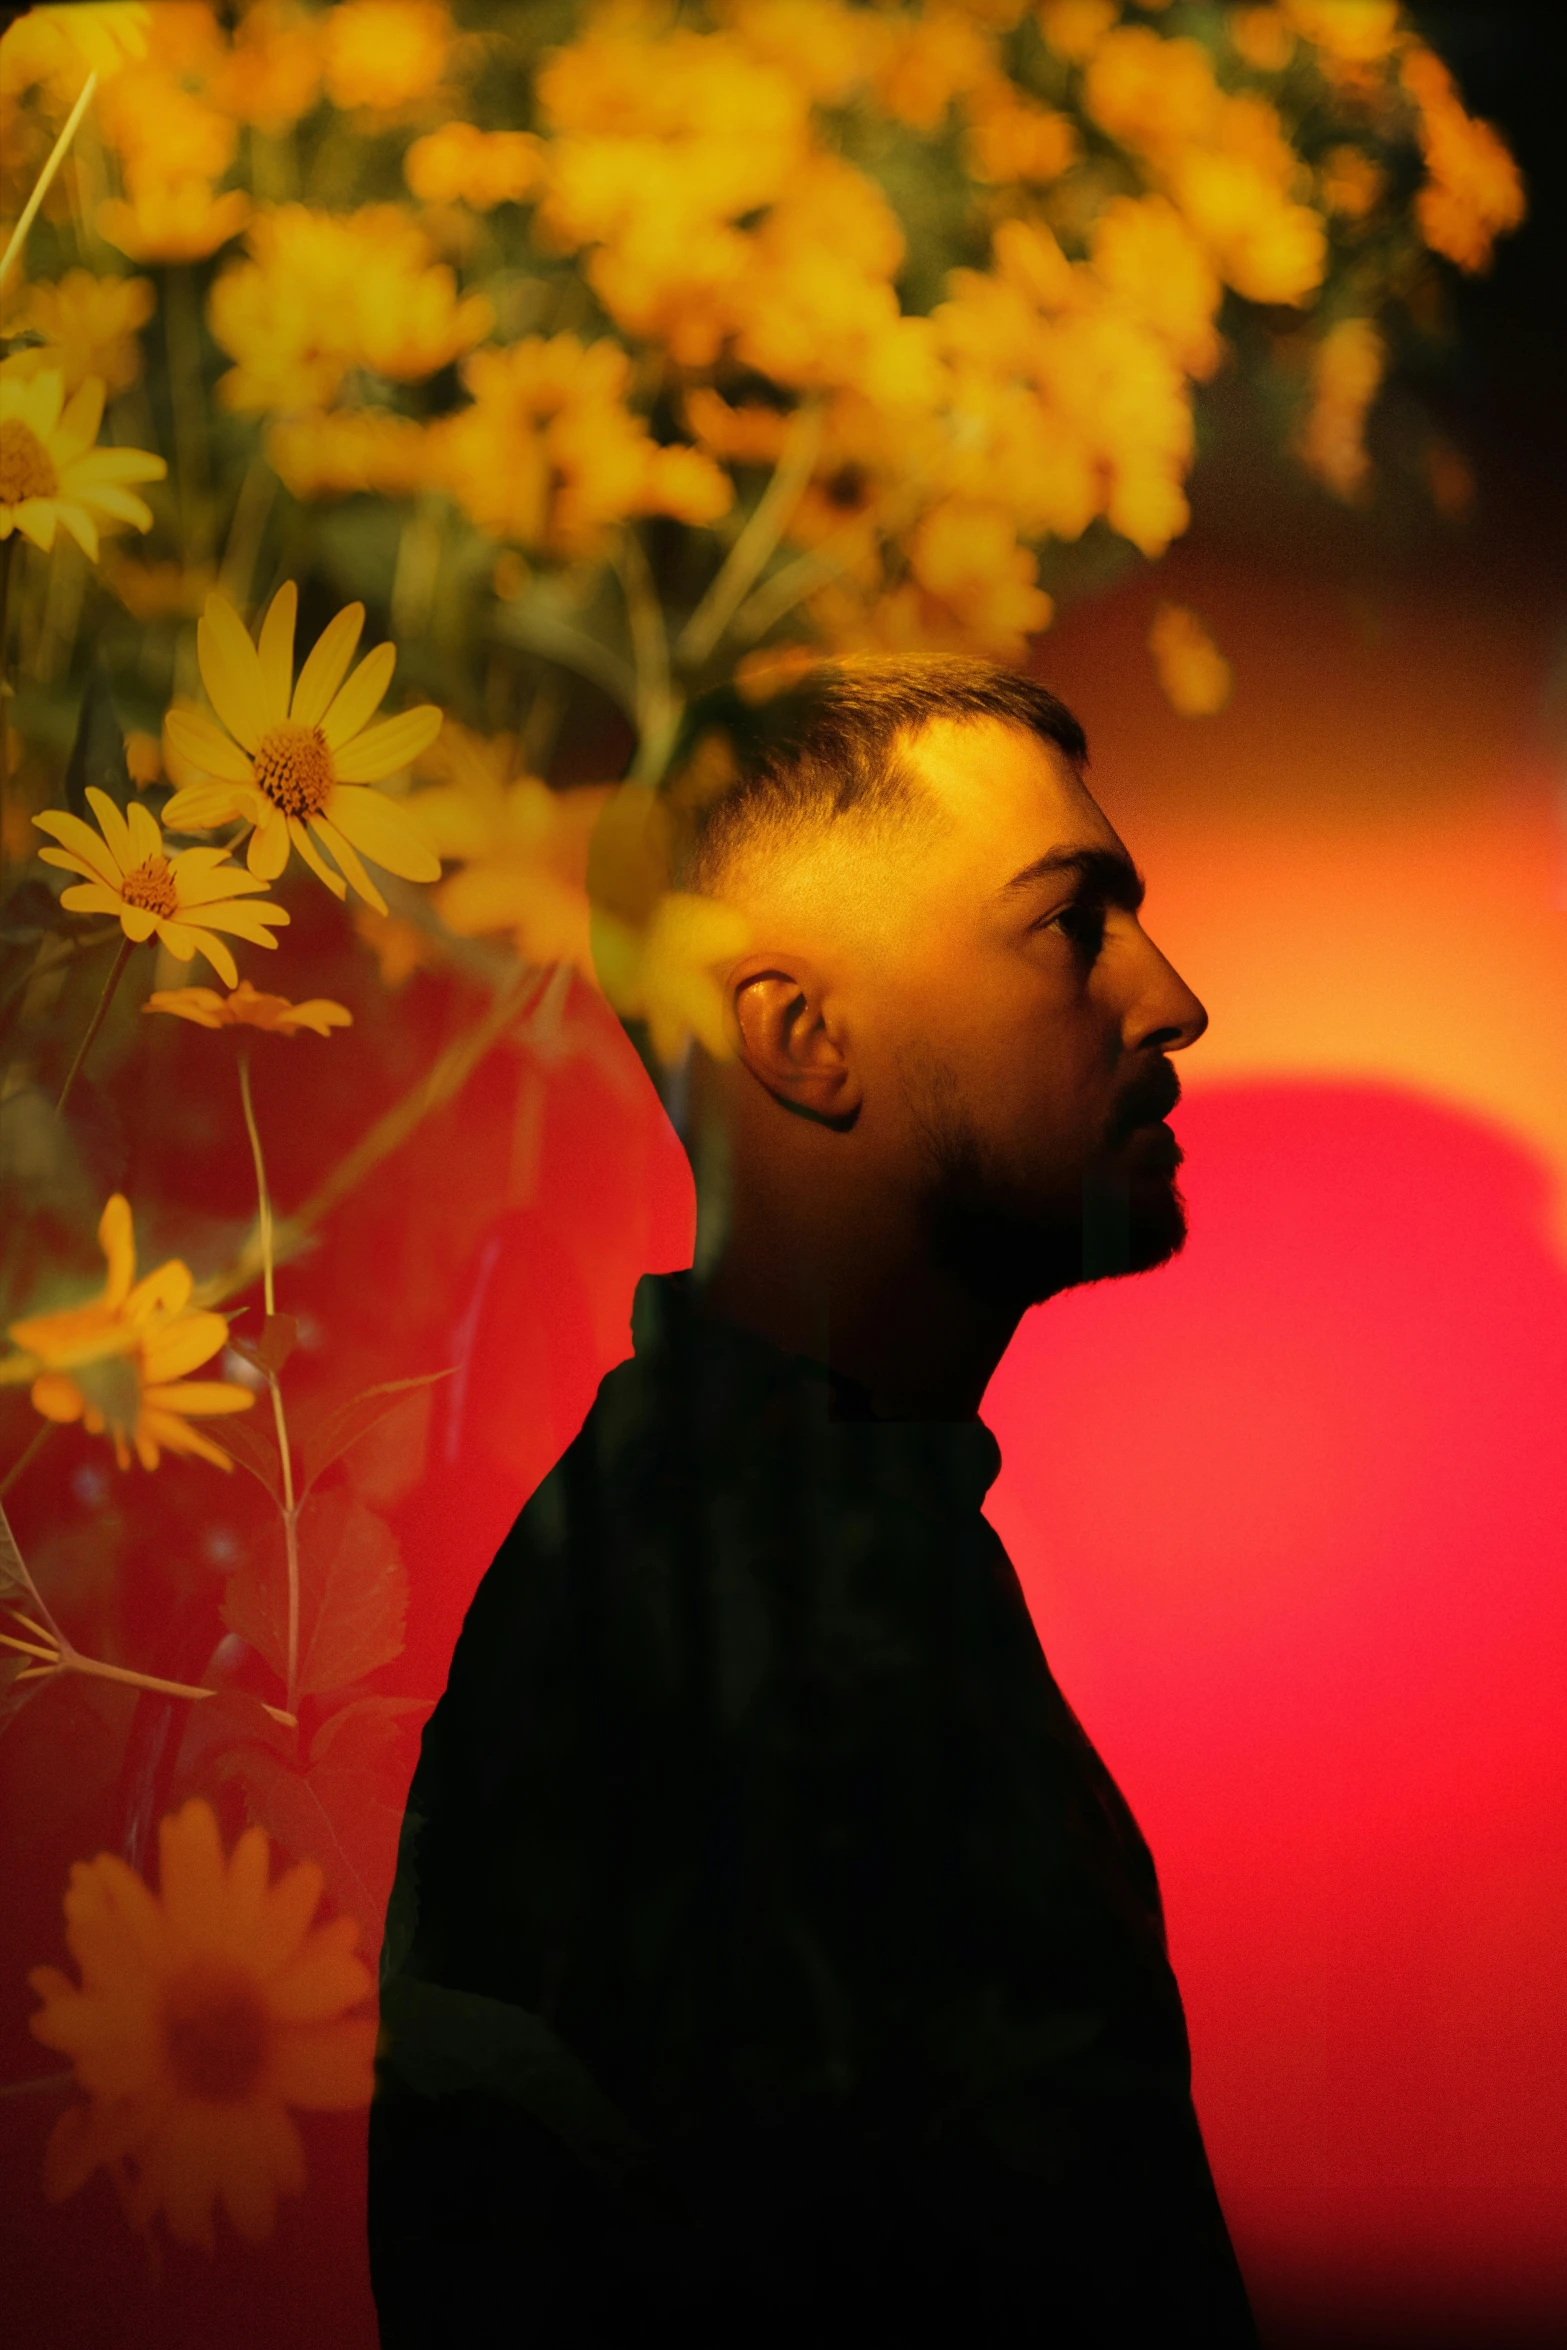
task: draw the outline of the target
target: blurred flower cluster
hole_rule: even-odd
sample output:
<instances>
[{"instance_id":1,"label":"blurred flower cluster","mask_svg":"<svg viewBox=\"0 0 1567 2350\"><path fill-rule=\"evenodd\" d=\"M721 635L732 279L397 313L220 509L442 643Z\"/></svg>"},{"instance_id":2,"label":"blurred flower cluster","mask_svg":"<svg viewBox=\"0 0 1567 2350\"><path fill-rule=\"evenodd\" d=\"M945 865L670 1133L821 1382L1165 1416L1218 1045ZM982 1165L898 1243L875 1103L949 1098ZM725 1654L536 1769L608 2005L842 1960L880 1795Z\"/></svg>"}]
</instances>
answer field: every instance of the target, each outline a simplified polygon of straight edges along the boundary
<instances>
[{"instance_id":1,"label":"blurred flower cluster","mask_svg":"<svg viewBox=\"0 0 1567 2350\"><path fill-rule=\"evenodd\" d=\"M1517 167L1395 0L873 0L616 0L602 7L509 0L158 0L31 9L0 37L0 1152L9 1241L0 1276L0 1493L68 1446L138 1478L149 1511L184 1477L245 1469L262 1524L205 1602L220 1668L180 1681L128 1651L94 1650L0 1524L0 1714L53 1683L118 1683L185 1708L158 1895L113 1855L78 1868L65 1910L81 1984L42 1968L35 2028L87 2093L49 2140L51 2194L108 2168L135 2223L209 2242L214 2207L254 2237L305 2173L288 2108L368 2095L367 1976L396 1817L372 1796L411 1697L388 1688L410 1598L371 1441L384 1420L427 1409L443 1363L394 1379L365 1347L339 1368L277 1301L322 1227L496 1051L516 1067L519 1136L606 997L663 1068L729 1043L717 970L746 940L734 911L674 888L665 782L696 698L731 681L759 699L825 651L969 651L1020 663L1060 602L1159 557L1183 533L1204 387L1242 379L1278 423L1278 455L1345 500L1374 494L1367 428L1384 375L1441 320L1443 268L1479 271L1524 210ZM1195 720L1223 707L1234 680L1198 613L1161 602L1148 649L1173 709ZM264 1129L268 1062L288 1061L290 1212L274 1210ZM202 1189L226 1144L244 1170L244 1211ZM1464 502L1463 459L1447 449L1429 479L1444 513ZM122 1556L125 1504L98 1507L97 1558ZM296 1865L269 1885L267 1835ZM288 994L255 985L263 952Z\"/></svg>"}]
</instances>

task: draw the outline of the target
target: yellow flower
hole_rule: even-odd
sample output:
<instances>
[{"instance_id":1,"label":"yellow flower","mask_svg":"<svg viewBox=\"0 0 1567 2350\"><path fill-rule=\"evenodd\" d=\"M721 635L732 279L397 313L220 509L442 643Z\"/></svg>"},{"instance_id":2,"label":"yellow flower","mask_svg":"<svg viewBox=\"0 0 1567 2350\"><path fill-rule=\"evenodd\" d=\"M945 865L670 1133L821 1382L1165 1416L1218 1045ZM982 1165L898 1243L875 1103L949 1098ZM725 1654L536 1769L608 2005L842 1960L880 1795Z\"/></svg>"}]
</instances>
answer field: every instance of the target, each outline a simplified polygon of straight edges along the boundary
<instances>
[{"instance_id":1,"label":"yellow flower","mask_svg":"<svg viewBox=\"0 0 1567 2350\"><path fill-rule=\"evenodd\" d=\"M1076 128L1064 114L1022 97L1005 78L999 76L969 94L965 106L968 129L966 155L972 176L985 182L1045 184L1059 177L1077 160L1082 144Z\"/></svg>"},{"instance_id":2,"label":"yellow flower","mask_svg":"<svg viewBox=\"0 0 1567 2350\"><path fill-rule=\"evenodd\" d=\"M1382 337L1368 319L1354 318L1342 320L1325 333L1312 355L1312 405L1300 437L1299 451L1308 469L1345 501L1355 498L1367 484L1371 465L1364 444L1365 421L1384 374L1387 353Z\"/></svg>"},{"instance_id":3,"label":"yellow flower","mask_svg":"<svg viewBox=\"0 0 1567 2350\"><path fill-rule=\"evenodd\" d=\"M273 904L242 904L238 900L266 890L269 880L233 866L225 849L202 847L168 853L158 823L144 804L134 802L122 813L106 792L89 785L86 795L99 820L100 834L71 813L51 809L34 816L33 823L64 845L40 850L40 860L84 876L83 882L64 891L61 902L68 911L115 914L127 939L139 944L155 934L176 961L187 962L199 951L231 988L238 982L232 954L215 932L226 931L256 945L276 947L267 927L287 925L288 912Z\"/></svg>"},{"instance_id":4,"label":"yellow flower","mask_svg":"<svg viewBox=\"0 0 1567 2350\"><path fill-rule=\"evenodd\" d=\"M586 878L589 840L609 792L596 787L554 792L536 778L516 772L514 738L504 736L489 744L459 728L450 728L439 747L443 784L418 794L412 804L442 859L463 867L443 882L434 903L450 929L464 936L509 930L520 960L532 964L568 962L593 977Z\"/></svg>"},{"instance_id":5,"label":"yellow flower","mask_svg":"<svg viewBox=\"0 0 1567 2350\"><path fill-rule=\"evenodd\" d=\"M716 967L733 960L751 943L751 928L742 914L715 900L680 891L661 896L647 925L638 928L595 906L591 922L594 966L605 995L622 1017L645 1021L653 1051L665 1066L674 1066L692 1034L714 1058L731 1058L734 1049L726 1002Z\"/></svg>"},{"instance_id":6,"label":"yellow flower","mask_svg":"<svg viewBox=\"0 0 1567 2350\"><path fill-rule=\"evenodd\" d=\"M542 143L530 133L509 131L486 132L465 121L454 121L411 144L403 161L408 188L423 202L437 203L463 202L476 210L489 211L504 202L519 202L537 192L545 176Z\"/></svg>"},{"instance_id":7,"label":"yellow flower","mask_svg":"<svg viewBox=\"0 0 1567 2350\"><path fill-rule=\"evenodd\" d=\"M1002 658L1022 656L1028 636L1049 627L1053 609L1050 597L1037 587L1035 557L1017 544L1015 518L1002 508L953 499L942 501L923 516L909 539L909 560L912 576L956 626L958 644ZM938 615L925 615L927 633L937 641L944 633Z\"/></svg>"},{"instance_id":8,"label":"yellow flower","mask_svg":"<svg viewBox=\"0 0 1567 2350\"><path fill-rule=\"evenodd\" d=\"M1252 6L1230 9L1226 27L1229 38L1241 59L1255 71L1269 73L1282 72L1288 65L1295 49L1295 33L1281 9L1275 6Z\"/></svg>"},{"instance_id":9,"label":"yellow flower","mask_svg":"<svg viewBox=\"0 0 1567 2350\"><path fill-rule=\"evenodd\" d=\"M225 998L210 988L198 987L152 991L143 1006L143 1012L171 1014L212 1030L228 1026L249 1026L269 1033L292 1035L305 1027L324 1037L333 1029L353 1024L350 1010L330 999L311 999L296 1005L279 996L258 992L247 978Z\"/></svg>"},{"instance_id":10,"label":"yellow flower","mask_svg":"<svg viewBox=\"0 0 1567 2350\"><path fill-rule=\"evenodd\" d=\"M340 612L321 634L294 684L293 661L297 590L290 580L275 593L254 645L233 606L219 593L209 595L197 638L201 677L221 726L202 712L176 706L166 715L166 733L180 756L209 780L178 789L164 808L164 820L174 829L206 829L238 820L252 826L246 863L264 885L283 873L291 843L311 870L340 898L347 882L377 911L386 912L385 900L365 871L359 852L407 880L439 879L439 864L408 815L370 785L406 768L434 739L443 721L437 708L425 705L370 724L390 684L396 656L390 643L378 646L344 680L362 629L365 608L356 602ZM341 870L335 872L321 859L324 846Z\"/></svg>"},{"instance_id":11,"label":"yellow flower","mask_svg":"<svg viewBox=\"0 0 1567 2350\"><path fill-rule=\"evenodd\" d=\"M31 377L51 366L61 370L66 394L74 393L89 377L101 378L108 394L118 393L139 379L143 365L138 332L154 314L156 298L149 279L116 275L98 277L83 269L72 269L58 283L38 282L28 287L19 307L18 322L43 333L48 348L16 352L5 362L6 372Z\"/></svg>"},{"instance_id":12,"label":"yellow flower","mask_svg":"<svg viewBox=\"0 0 1567 2350\"><path fill-rule=\"evenodd\" d=\"M1164 602L1156 610L1148 639L1160 682L1171 705L1181 715L1191 717L1213 715L1228 702L1234 684L1231 666L1218 650L1196 612Z\"/></svg>"},{"instance_id":13,"label":"yellow flower","mask_svg":"<svg viewBox=\"0 0 1567 2350\"><path fill-rule=\"evenodd\" d=\"M244 228L250 217L250 198L240 189L216 194L205 179L185 178L174 180L152 180L139 187L132 201L107 200L98 207L97 226L105 239L134 260L149 263L180 263L205 259Z\"/></svg>"},{"instance_id":14,"label":"yellow flower","mask_svg":"<svg viewBox=\"0 0 1567 2350\"><path fill-rule=\"evenodd\" d=\"M585 347L572 335L529 337L505 349L476 352L462 370L474 404L430 428L433 467L475 523L489 534L570 558L601 552L608 528L630 516L662 511L696 524L710 521L727 509L734 495L728 477L700 450L655 445L644 422L624 402L631 369L628 353L607 338Z\"/></svg>"},{"instance_id":15,"label":"yellow flower","mask_svg":"<svg viewBox=\"0 0 1567 2350\"><path fill-rule=\"evenodd\" d=\"M1107 204L1089 234L1093 269L1118 305L1151 329L1169 346L1172 356L1188 374L1201 380L1212 374L1223 349L1214 323L1223 297L1219 278L1204 250L1173 205L1158 195L1143 198L1115 197Z\"/></svg>"},{"instance_id":16,"label":"yellow flower","mask_svg":"<svg viewBox=\"0 0 1567 2350\"><path fill-rule=\"evenodd\" d=\"M118 2177L132 2223L145 2228L161 2213L175 2240L212 2249L214 2211L220 2202L238 2233L256 2243L271 2235L279 2194L299 2194L305 2183L305 2155L289 2109L346 2111L369 2103L375 2021L349 2014L373 1989L351 1917L313 1926L323 1881L317 1864L301 1861L270 1883L266 1832L247 1828L226 1858L211 1805L195 1797L161 1823L159 1893L115 1854L74 1865L65 1902L66 1942L80 1970L80 1985L52 1965L35 1969L28 1979L44 2005L29 2019L34 2037L69 2058L90 2102L67 2109L55 2126L45 2157L44 2191L54 2201L75 2192L101 2166Z\"/></svg>"},{"instance_id":17,"label":"yellow flower","mask_svg":"<svg viewBox=\"0 0 1567 2350\"><path fill-rule=\"evenodd\" d=\"M1399 41L1400 0L1284 0L1284 13L1296 29L1330 57L1352 64L1372 64L1388 56Z\"/></svg>"},{"instance_id":18,"label":"yellow flower","mask_svg":"<svg viewBox=\"0 0 1567 2350\"><path fill-rule=\"evenodd\" d=\"M120 1468L128 1468L132 1446L145 1469L158 1467L161 1446L175 1453L198 1455L227 1470L233 1466L227 1453L188 1424L191 1417L229 1415L249 1409L255 1400L249 1389L221 1380L193 1381L186 1377L225 1345L228 1326L223 1315L191 1308L192 1276L182 1261L173 1258L137 1283L131 1211L124 1196L116 1193L103 1212L97 1234L108 1265L102 1294L74 1307L17 1321L8 1331L20 1352L0 1364L0 1380L7 1384L31 1381L31 1402L44 1418L61 1424L81 1420L90 1434L109 1436Z\"/></svg>"},{"instance_id":19,"label":"yellow flower","mask_svg":"<svg viewBox=\"0 0 1567 2350\"><path fill-rule=\"evenodd\" d=\"M0 86L16 91L46 82L60 107L70 107L89 70L98 73L100 87L121 71L127 61L145 54L150 9L136 0L85 0L85 4L34 7L8 25L0 44Z\"/></svg>"},{"instance_id":20,"label":"yellow flower","mask_svg":"<svg viewBox=\"0 0 1567 2350\"><path fill-rule=\"evenodd\" d=\"M1079 63L1088 60L1115 25L1120 13L1119 0L1040 0L1036 14L1045 43L1060 56Z\"/></svg>"},{"instance_id":21,"label":"yellow flower","mask_svg":"<svg viewBox=\"0 0 1567 2350\"><path fill-rule=\"evenodd\" d=\"M89 378L65 403L63 377L55 367L26 380L0 371L0 541L17 529L44 552L51 548L61 525L93 561L98 557L98 520L127 523L146 531L153 519L150 509L126 485L161 480L167 469L161 456L133 449L94 446L103 413L103 381Z\"/></svg>"},{"instance_id":22,"label":"yellow flower","mask_svg":"<svg viewBox=\"0 0 1567 2350\"><path fill-rule=\"evenodd\" d=\"M352 917L354 930L375 955L382 984L396 992L418 969L439 966L443 958L439 942L425 930L401 916L378 914L368 907L356 907Z\"/></svg>"},{"instance_id":23,"label":"yellow flower","mask_svg":"<svg viewBox=\"0 0 1567 2350\"><path fill-rule=\"evenodd\" d=\"M327 93L335 107L390 111L429 93L444 72L455 31L447 11L434 0L342 0L328 12L325 23L325 81Z\"/></svg>"},{"instance_id":24,"label":"yellow flower","mask_svg":"<svg viewBox=\"0 0 1567 2350\"><path fill-rule=\"evenodd\" d=\"M1469 272L1488 267L1495 238L1519 226L1526 210L1522 179L1514 159L1492 125L1466 113L1447 68L1432 52L1416 45L1402 58L1401 77L1419 112L1419 136L1429 178L1416 197L1416 218L1426 245Z\"/></svg>"},{"instance_id":25,"label":"yellow flower","mask_svg":"<svg viewBox=\"0 0 1567 2350\"><path fill-rule=\"evenodd\" d=\"M285 0L258 0L245 12L235 30L232 49L209 80L211 98L226 112L272 136L281 133L308 111L315 102L321 79L319 22Z\"/></svg>"},{"instance_id":26,"label":"yellow flower","mask_svg":"<svg viewBox=\"0 0 1567 2350\"><path fill-rule=\"evenodd\" d=\"M1363 220L1375 207L1388 188L1387 172L1359 147L1345 143L1329 150L1322 160L1318 175L1319 198L1328 211L1346 220Z\"/></svg>"},{"instance_id":27,"label":"yellow flower","mask_svg":"<svg viewBox=\"0 0 1567 2350\"><path fill-rule=\"evenodd\" d=\"M209 322L217 340L237 362L218 387L226 404L242 413L309 411L328 407L352 368L405 381L436 373L481 340L494 322L490 303L482 296L459 297L453 272L444 264L430 266L431 243L414 221L395 205L375 205L341 216L290 203L260 214L249 232L250 259L227 268L209 296Z\"/></svg>"},{"instance_id":28,"label":"yellow flower","mask_svg":"<svg viewBox=\"0 0 1567 2350\"><path fill-rule=\"evenodd\" d=\"M268 428L265 441L266 459L298 500L312 500L363 492L408 499L427 483L431 466L430 442L425 427L411 418L387 411L343 409L311 412L281 420Z\"/></svg>"}]
</instances>

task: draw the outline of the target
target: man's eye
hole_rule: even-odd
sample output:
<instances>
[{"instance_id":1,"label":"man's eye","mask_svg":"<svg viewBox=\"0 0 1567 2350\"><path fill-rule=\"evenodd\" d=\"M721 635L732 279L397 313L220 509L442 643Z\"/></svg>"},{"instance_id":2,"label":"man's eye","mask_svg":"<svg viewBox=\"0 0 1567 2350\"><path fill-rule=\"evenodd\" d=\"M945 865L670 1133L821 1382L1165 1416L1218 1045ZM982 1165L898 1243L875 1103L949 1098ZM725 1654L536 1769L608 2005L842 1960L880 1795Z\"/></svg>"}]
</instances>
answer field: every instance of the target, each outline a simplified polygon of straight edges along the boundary
<instances>
[{"instance_id":1,"label":"man's eye","mask_svg":"<svg viewBox=\"0 0 1567 2350\"><path fill-rule=\"evenodd\" d=\"M1045 923L1044 928L1058 928L1082 957L1089 961L1095 959L1102 948L1106 924L1105 908L1091 902L1075 901Z\"/></svg>"}]
</instances>

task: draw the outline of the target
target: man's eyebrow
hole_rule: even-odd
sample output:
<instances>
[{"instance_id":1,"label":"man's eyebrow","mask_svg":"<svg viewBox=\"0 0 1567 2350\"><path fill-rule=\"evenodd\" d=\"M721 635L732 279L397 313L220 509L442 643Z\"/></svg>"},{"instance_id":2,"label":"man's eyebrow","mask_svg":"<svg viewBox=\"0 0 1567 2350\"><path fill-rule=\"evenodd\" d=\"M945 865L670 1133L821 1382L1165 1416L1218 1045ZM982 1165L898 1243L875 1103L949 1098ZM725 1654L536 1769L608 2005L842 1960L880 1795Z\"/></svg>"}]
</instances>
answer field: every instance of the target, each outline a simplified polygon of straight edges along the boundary
<instances>
[{"instance_id":1,"label":"man's eyebrow","mask_svg":"<svg viewBox=\"0 0 1567 2350\"><path fill-rule=\"evenodd\" d=\"M1004 896L1044 881L1075 873L1086 891L1108 903L1135 914L1144 902L1147 884L1125 852L1094 846L1075 850L1058 850L1047 853L1018 872L1004 886Z\"/></svg>"}]
</instances>

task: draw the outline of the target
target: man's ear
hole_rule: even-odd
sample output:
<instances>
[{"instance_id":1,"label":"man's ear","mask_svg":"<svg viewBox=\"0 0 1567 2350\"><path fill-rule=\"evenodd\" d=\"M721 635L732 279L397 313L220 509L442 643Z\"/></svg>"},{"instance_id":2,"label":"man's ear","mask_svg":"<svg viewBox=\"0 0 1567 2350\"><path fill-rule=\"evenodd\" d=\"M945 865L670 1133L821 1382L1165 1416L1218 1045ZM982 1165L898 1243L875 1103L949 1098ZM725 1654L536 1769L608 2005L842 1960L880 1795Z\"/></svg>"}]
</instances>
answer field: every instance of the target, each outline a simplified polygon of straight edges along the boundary
<instances>
[{"instance_id":1,"label":"man's ear","mask_svg":"<svg viewBox=\"0 0 1567 2350\"><path fill-rule=\"evenodd\" d=\"M860 1107L860 1085L848 1057L840 1024L827 1009L823 984L807 966L752 956L736 967L729 981L741 1061L781 1106L834 1126L851 1124Z\"/></svg>"}]
</instances>

